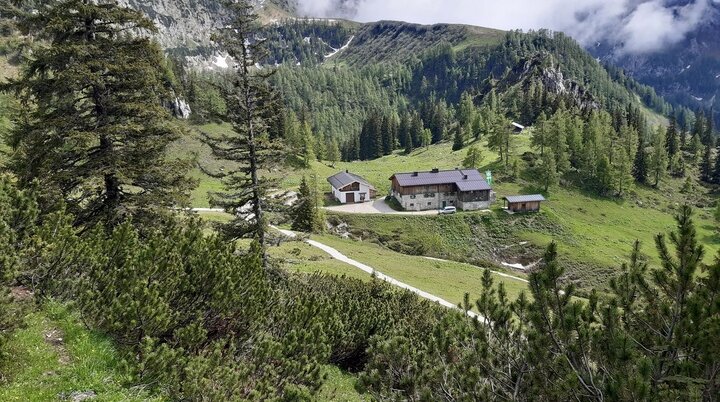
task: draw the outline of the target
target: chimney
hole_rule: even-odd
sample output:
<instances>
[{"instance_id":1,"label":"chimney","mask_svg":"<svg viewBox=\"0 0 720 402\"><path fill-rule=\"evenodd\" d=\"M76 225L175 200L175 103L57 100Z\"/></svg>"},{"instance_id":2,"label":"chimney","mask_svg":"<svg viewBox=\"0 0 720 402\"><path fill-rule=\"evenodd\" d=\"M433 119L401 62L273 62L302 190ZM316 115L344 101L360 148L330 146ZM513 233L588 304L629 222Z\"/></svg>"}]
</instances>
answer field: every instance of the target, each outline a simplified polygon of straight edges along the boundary
<instances>
[{"instance_id":1,"label":"chimney","mask_svg":"<svg viewBox=\"0 0 720 402\"><path fill-rule=\"evenodd\" d=\"M348 173L349 173L349 171L347 168L345 172Z\"/></svg>"},{"instance_id":2,"label":"chimney","mask_svg":"<svg viewBox=\"0 0 720 402\"><path fill-rule=\"evenodd\" d=\"M468 175L463 175L463 180L467 180L468 179Z\"/></svg>"},{"instance_id":3,"label":"chimney","mask_svg":"<svg viewBox=\"0 0 720 402\"><path fill-rule=\"evenodd\" d=\"M417 177L418 176L418 172L413 172L412 175L413 177Z\"/></svg>"},{"instance_id":4,"label":"chimney","mask_svg":"<svg viewBox=\"0 0 720 402\"><path fill-rule=\"evenodd\" d=\"M439 173L439 169L437 168L433 168L432 171L432 173Z\"/></svg>"}]
</instances>

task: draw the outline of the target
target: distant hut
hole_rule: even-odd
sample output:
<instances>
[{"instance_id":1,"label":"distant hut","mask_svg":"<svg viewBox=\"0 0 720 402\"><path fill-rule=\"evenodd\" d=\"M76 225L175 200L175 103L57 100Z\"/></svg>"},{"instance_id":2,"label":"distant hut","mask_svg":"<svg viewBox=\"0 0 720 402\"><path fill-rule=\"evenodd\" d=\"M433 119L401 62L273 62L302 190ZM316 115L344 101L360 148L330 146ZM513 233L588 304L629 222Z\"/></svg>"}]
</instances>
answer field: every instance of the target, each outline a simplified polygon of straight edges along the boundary
<instances>
[{"instance_id":1,"label":"distant hut","mask_svg":"<svg viewBox=\"0 0 720 402\"><path fill-rule=\"evenodd\" d=\"M515 213L516 212L536 212L540 211L541 202L545 201L545 198L539 194L534 194L532 195L527 195L507 196L503 198L505 202L505 207L507 211Z\"/></svg>"},{"instance_id":2,"label":"distant hut","mask_svg":"<svg viewBox=\"0 0 720 402\"><path fill-rule=\"evenodd\" d=\"M525 129L525 126L522 125L516 122L512 122L511 125L511 129L512 129L514 133L518 134L522 133Z\"/></svg>"}]
</instances>

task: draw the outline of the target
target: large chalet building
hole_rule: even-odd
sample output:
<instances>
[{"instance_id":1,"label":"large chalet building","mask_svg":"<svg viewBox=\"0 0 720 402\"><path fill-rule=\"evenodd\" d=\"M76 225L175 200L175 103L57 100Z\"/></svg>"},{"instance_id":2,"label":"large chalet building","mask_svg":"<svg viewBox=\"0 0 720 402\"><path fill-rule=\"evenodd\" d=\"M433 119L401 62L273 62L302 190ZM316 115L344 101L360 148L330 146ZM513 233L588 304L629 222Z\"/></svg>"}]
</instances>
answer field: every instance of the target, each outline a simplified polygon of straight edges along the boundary
<instances>
[{"instance_id":1,"label":"large chalet building","mask_svg":"<svg viewBox=\"0 0 720 402\"><path fill-rule=\"evenodd\" d=\"M406 211L417 211L439 209L449 206L468 211L473 210L487 209L494 202L496 197L491 187L480 172L474 169L463 169L445 170L433 169L432 171L424 172L398 173L391 177L391 194Z\"/></svg>"}]
</instances>

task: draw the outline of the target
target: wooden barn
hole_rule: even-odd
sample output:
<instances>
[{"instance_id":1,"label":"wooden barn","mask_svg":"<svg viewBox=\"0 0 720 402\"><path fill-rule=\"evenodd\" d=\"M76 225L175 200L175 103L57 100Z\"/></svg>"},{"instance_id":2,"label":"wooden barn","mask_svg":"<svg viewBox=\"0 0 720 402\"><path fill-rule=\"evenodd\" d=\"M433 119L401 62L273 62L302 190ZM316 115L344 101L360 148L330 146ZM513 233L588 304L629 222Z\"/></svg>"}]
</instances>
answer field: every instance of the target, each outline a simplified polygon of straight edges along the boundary
<instances>
[{"instance_id":1,"label":"wooden barn","mask_svg":"<svg viewBox=\"0 0 720 402\"><path fill-rule=\"evenodd\" d=\"M534 194L532 195L527 195L507 196L503 198L505 202L505 207L507 211L515 213L518 212L539 212L541 204L545 199L541 194Z\"/></svg>"}]
</instances>

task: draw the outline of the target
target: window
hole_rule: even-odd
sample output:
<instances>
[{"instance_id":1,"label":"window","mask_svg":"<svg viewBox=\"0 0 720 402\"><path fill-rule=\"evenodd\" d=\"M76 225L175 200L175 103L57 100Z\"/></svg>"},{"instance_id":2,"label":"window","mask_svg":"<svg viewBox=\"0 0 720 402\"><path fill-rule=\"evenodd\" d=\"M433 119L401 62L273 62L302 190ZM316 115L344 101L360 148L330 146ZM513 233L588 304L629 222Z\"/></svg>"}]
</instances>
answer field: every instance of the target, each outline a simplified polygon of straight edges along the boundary
<instances>
[{"instance_id":1,"label":"window","mask_svg":"<svg viewBox=\"0 0 720 402\"><path fill-rule=\"evenodd\" d=\"M360 201L365 201L366 199L366 193L360 193Z\"/></svg>"},{"instance_id":2,"label":"window","mask_svg":"<svg viewBox=\"0 0 720 402\"><path fill-rule=\"evenodd\" d=\"M410 195L410 199L415 199L416 197L416 195Z\"/></svg>"},{"instance_id":3,"label":"window","mask_svg":"<svg viewBox=\"0 0 720 402\"><path fill-rule=\"evenodd\" d=\"M433 193L425 193L424 196L426 198L434 198L435 196L435 194Z\"/></svg>"},{"instance_id":4,"label":"window","mask_svg":"<svg viewBox=\"0 0 720 402\"><path fill-rule=\"evenodd\" d=\"M454 204L454 201L452 200L449 201L450 204Z\"/></svg>"},{"instance_id":5,"label":"window","mask_svg":"<svg viewBox=\"0 0 720 402\"><path fill-rule=\"evenodd\" d=\"M414 204L412 203L408 206L413 207L414 207Z\"/></svg>"},{"instance_id":6,"label":"window","mask_svg":"<svg viewBox=\"0 0 720 402\"><path fill-rule=\"evenodd\" d=\"M428 202L428 204L426 205L431 206L432 204L432 202Z\"/></svg>"}]
</instances>

